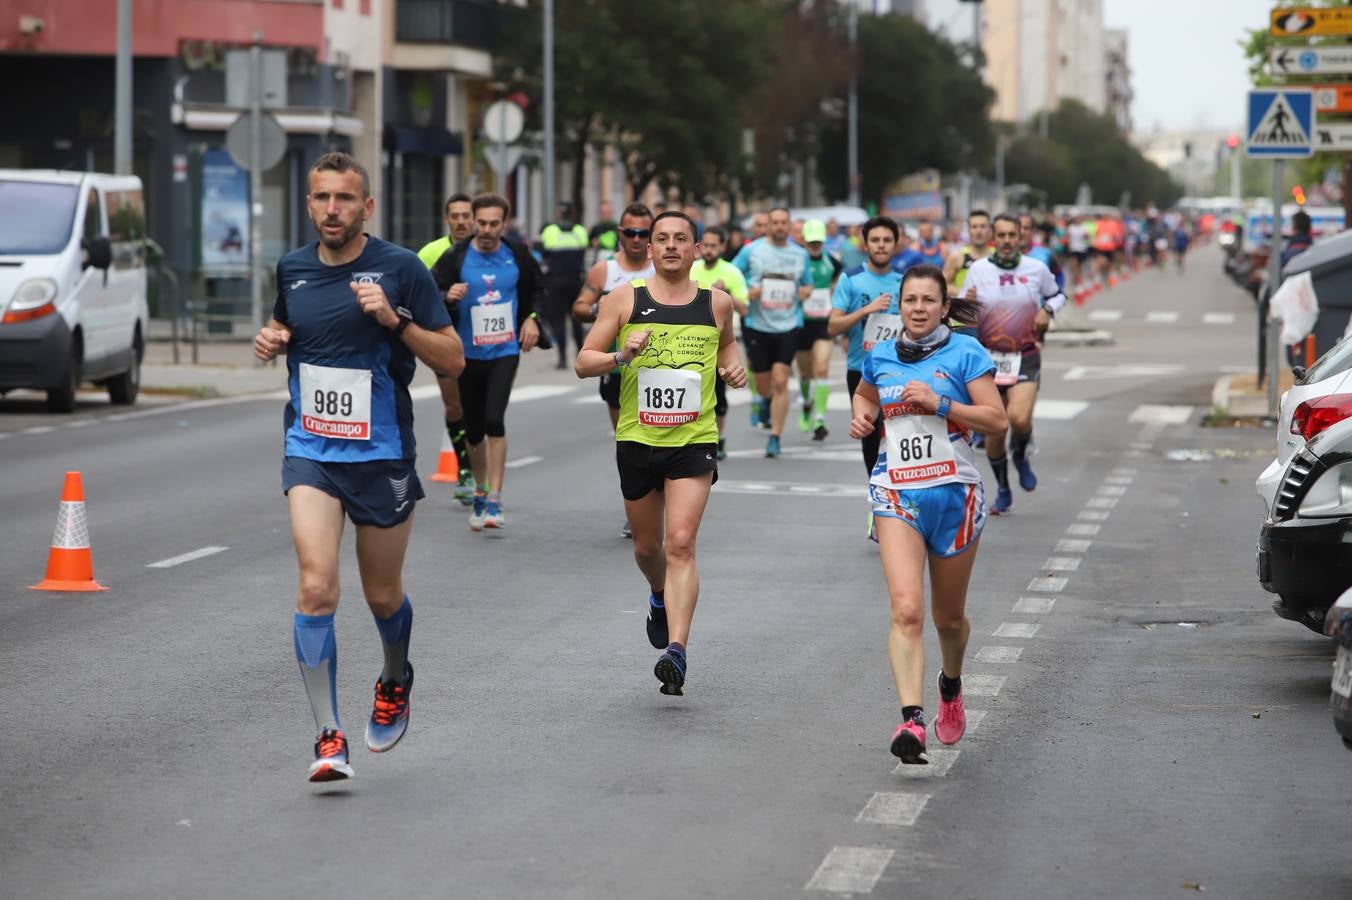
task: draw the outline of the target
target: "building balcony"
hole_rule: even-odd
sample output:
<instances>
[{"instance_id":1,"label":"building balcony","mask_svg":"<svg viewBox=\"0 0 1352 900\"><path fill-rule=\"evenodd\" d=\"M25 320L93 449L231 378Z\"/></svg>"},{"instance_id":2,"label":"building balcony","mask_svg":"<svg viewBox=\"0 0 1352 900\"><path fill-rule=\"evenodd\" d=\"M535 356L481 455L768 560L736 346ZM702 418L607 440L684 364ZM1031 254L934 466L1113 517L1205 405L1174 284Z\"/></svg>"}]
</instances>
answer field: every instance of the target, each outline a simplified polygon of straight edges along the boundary
<instances>
[{"instance_id":1,"label":"building balcony","mask_svg":"<svg viewBox=\"0 0 1352 900\"><path fill-rule=\"evenodd\" d=\"M454 44L482 50L491 49L496 13L493 0L397 0L395 10L395 42L419 44Z\"/></svg>"}]
</instances>

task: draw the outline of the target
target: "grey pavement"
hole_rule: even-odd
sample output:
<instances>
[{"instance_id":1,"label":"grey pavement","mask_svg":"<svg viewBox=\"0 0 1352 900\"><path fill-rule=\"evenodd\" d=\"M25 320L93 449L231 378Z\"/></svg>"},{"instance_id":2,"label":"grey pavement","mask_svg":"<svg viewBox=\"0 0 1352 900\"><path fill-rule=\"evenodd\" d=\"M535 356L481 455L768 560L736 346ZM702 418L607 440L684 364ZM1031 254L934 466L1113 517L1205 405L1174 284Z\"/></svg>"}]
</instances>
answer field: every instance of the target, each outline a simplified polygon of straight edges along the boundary
<instances>
[{"instance_id":1,"label":"grey pavement","mask_svg":"<svg viewBox=\"0 0 1352 900\"><path fill-rule=\"evenodd\" d=\"M1348 897L1352 882L1338 854L1347 755L1328 721L1329 642L1273 615L1252 573L1261 509L1251 483L1273 452L1270 430L1200 428L1215 381L1251 358L1252 304L1200 251L1188 275L1148 273L1095 298L1087 309L1117 312L1111 345L1048 349L1037 432L1040 488L986 528L973 581L967 691L974 727L955 749L932 744L932 767L898 772L886 747L899 715L886 661L887 598L875 547L864 539L863 470L839 407L824 447L790 431L782 459L770 461L739 404L728 419L731 450L699 536L702 588L685 697L659 696L642 621L647 592L617 531L621 516L608 424L593 383L579 384L542 355L530 362L509 413L508 529L500 536L473 535L445 486L427 483L406 565L418 682L409 737L384 757L355 749L356 779L327 789L304 781L314 733L290 646L295 570L285 503L278 490L281 400L269 395L165 400L118 412L91 401L68 420L0 406L6 513L0 524L0 673L11 701L0 706L0 893L7 897L300 897L322 892L477 898L1092 897ZM65 470L84 472L97 577L111 589L98 595L36 594ZM348 536L338 619L340 712L358 740L381 657L376 633L362 602ZM416 402L422 473L433 471L441 416L432 391ZM168 568L148 564L216 546L223 550ZM938 657L928 636L929 679Z\"/></svg>"}]
</instances>

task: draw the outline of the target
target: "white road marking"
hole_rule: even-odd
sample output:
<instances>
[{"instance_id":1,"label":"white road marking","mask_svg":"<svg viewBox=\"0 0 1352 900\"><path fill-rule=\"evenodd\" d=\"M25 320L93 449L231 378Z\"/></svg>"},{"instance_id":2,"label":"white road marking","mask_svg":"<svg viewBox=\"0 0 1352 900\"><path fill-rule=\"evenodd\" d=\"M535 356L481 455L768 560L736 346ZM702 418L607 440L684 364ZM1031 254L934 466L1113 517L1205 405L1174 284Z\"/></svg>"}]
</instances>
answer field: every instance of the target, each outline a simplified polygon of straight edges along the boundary
<instances>
[{"instance_id":1,"label":"white road marking","mask_svg":"<svg viewBox=\"0 0 1352 900\"><path fill-rule=\"evenodd\" d=\"M1088 318L1091 321L1113 322L1121 320L1123 313L1121 310L1094 310L1089 313Z\"/></svg>"},{"instance_id":2,"label":"white road marking","mask_svg":"<svg viewBox=\"0 0 1352 900\"><path fill-rule=\"evenodd\" d=\"M830 851L813 876L805 886L805 890L841 893L870 893L896 851L887 848L836 846Z\"/></svg>"},{"instance_id":3,"label":"white road marking","mask_svg":"<svg viewBox=\"0 0 1352 900\"><path fill-rule=\"evenodd\" d=\"M539 456L526 456L513 460L509 461L504 464L504 468L509 469L519 468L543 461L543 457Z\"/></svg>"},{"instance_id":4,"label":"white road marking","mask_svg":"<svg viewBox=\"0 0 1352 900\"><path fill-rule=\"evenodd\" d=\"M1055 576L1041 576L1031 580L1027 588L1028 591L1057 593L1063 591L1068 579L1063 577Z\"/></svg>"},{"instance_id":5,"label":"white road marking","mask_svg":"<svg viewBox=\"0 0 1352 900\"><path fill-rule=\"evenodd\" d=\"M1110 474L1117 476L1133 476L1137 474L1138 470L1134 468L1126 467L1119 467L1113 469Z\"/></svg>"},{"instance_id":6,"label":"white road marking","mask_svg":"<svg viewBox=\"0 0 1352 900\"><path fill-rule=\"evenodd\" d=\"M56 426L36 426L23 429L18 433L32 435L49 433L56 430Z\"/></svg>"},{"instance_id":7,"label":"white road marking","mask_svg":"<svg viewBox=\"0 0 1352 900\"><path fill-rule=\"evenodd\" d=\"M1060 539L1055 549L1059 553L1084 553L1088 551L1092 545L1092 541L1088 540L1074 539Z\"/></svg>"},{"instance_id":8,"label":"white road marking","mask_svg":"<svg viewBox=\"0 0 1352 900\"><path fill-rule=\"evenodd\" d=\"M847 498L856 499L867 495L867 487L859 484L824 484L781 482L762 482L721 480L713 486L713 491L740 494L774 494L804 497L833 498Z\"/></svg>"},{"instance_id":9,"label":"white road marking","mask_svg":"<svg viewBox=\"0 0 1352 900\"><path fill-rule=\"evenodd\" d=\"M932 795L894 792L875 792L855 821L860 823L893 826L913 826Z\"/></svg>"},{"instance_id":10,"label":"white road marking","mask_svg":"<svg viewBox=\"0 0 1352 900\"><path fill-rule=\"evenodd\" d=\"M1013 646L984 646L979 649L973 657L976 662L999 664L1009 664L1016 663L1024 648Z\"/></svg>"},{"instance_id":11,"label":"white road marking","mask_svg":"<svg viewBox=\"0 0 1352 900\"><path fill-rule=\"evenodd\" d=\"M963 674L963 695L991 697L997 696L1007 680L1005 675L1000 676L980 674Z\"/></svg>"},{"instance_id":12,"label":"white road marking","mask_svg":"<svg viewBox=\"0 0 1352 900\"><path fill-rule=\"evenodd\" d=\"M1089 406L1088 402L1079 401L1044 399L1040 398L1035 406L1034 415L1034 420L1072 420L1082 413Z\"/></svg>"},{"instance_id":13,"label":"white road marking","mask_svg":"<svg viewBox=\"0 0 1352 900\"><path fill-rule=\"evenodd\" d=\"M527 402L576 393L580 389L574 386L560 385L524 385L513 389L508 402Z\"/></svg>"},{"instance_id":14,"label":"white road marking","mask_svg":"<svg viewBox=\"0 0 1352 900\"><path fill-rule=\"evenodd\" d=\"M1090 509L1106 510L1114 508L1119 501L1119 498L1111 497L1091 497L1086 502L1086 507Z\"/></svg>"},{"instance_id":15,"label":"white road marking","mask_svg":"<svg viewBox=\"0 0 1352 900\"><path fill-rule=\"evenodd\" d=\"M181 555L151 563L146 567L168 569L189 562L223 552L230 548L223 546L208 546Z\"/></svg>"},{"instance_id":16,"label":"white road marking","mask_svg":"<svg viewBox=\"0 0 1352 900\"><path fill-rule=\"evenodd\" d=\"M893 775L909 779L924 779L945 777L958 758L961 750L933 748L927 750L928 765L914 765L899 762L893 771Z\"/></svg>"},{"instance_id":17,"label":"white road marking","mask_svg":"<svg viewBox=\"0 0 1352 900\"><path fill-rule=\"evenodd\" d=\"M1111 513L1107 510L1086 509L1081 511L1077 514L1077 518L1084 521L1099 522L1106 521Z\"/></svg>"},{"instance_id":18,"label":"white road marking","mask_svg":"<svg viewBox=\"0 0 1352 900\"><path fill-rule=\"evenodd\" d=\"M1178 364L1124 364L1113 366L1077 366L1070 369L1063 376L1065 380L1077 381L1082 380L1105 380L1119 378L1152 377L1162 377L1179 374L1185 370L1185 366Z\"/></svg>"},{"instance_id":19,"label":"white road marking","mask_svg":"<svg viewBox=\"0 0 1352 900\"><path fill-rule=\"evenodd\" d=\"M1045 614L1051 612L1056 598L1021 597L1013 607L1013 612L1023 614Z\"/></svg>"},{"instance_id":20,"label":"white road marking","mask_svg":"<svg viewBox=\"0 0 1352 900\"><path fill-rule=\"evenodd\" d=\"M1128 422L1150 425L1178 425L1187 423L1193 412L1193 407L1186 405L1169 405L1143 404L1138 406L1129 418Z\"/></svg>"},{"instance_id":21,"label":"white road marking","mask_svg":"<svg viewBox=\"0 0 1352 900\"><path fill-rule=\"evenodd\" d=\"M970 709L966 709L966 727L965 736L971 736L985 718L987 714L987 710Z\"/></svg>"},{"instance_id":22,"label":"white road marking","mask_svg":"<svg viewBox=\"0 0 1352 900\"><path fill-rule=\"evenodd\" d=\"M1031 638L1035 636L1040 628L1039 624L1023 623L1002 623L992 635L996 637L1015 638Z\"/></svg>"},{"instance_id":23,"label":"white road marking","mask_svg":"<svg viewBox=\"0 0 1352 900\"><path fill-rule=\"evenodd\" d=\"M1179 313L1175 311L1152 311L1147 313L1146 319L1147 323L1154 324L1171 324L1177 322L1179 317Z\"/></svg>"},{"instance_id":24,"label":"white road marking","mask_svg":"<svg viewBox=\"0 0 1352 900\"><path fill-rule=\"evenodd\" d=\"M1123 485L1102 485L1097 489L1096 494L1102 496L1121 497L1125 495L1127 491L1127 486Z\"/></svg>"},{"instance_id":25,"label":"white road marking","mask_svg":"<svg viewBox=\"0 0 1352 900\"><path fill-rule=\"evenodd\" d=\"M1236 318L1235 314L1231 313L1217 312L1208 312L1203 314L1202 320L1204 324L1221 325L1229 325L1234 323Z\"/></svg>"},{"instance_id":26,"label":"white road marking","mask_svg":"<svg viewBox=\"0 0 1352 900\"><path fill-rule=\"evenodd\" d=\"M1080 557L1049 557L1044 564L1044 570L1056 572L1070 572L1077 571L1082 561Z\"/></svg>"},{"instance_id":27,"label":"white road marking","mask_svg":"<svg viewBox=\"0 0 1352 900\"><path fill-rule=\"evenodd\" d=\"M1066 528L1068 534L1092 537L1098 534L1101 528L1099 524L1079 523L1073 523Z\"/></svg>"},{"instance_id":28,"label":"white road marking","mask_svg":"<svg viewBox=\"0 0 1352 900\"><path fill-rule=\"evenodd\" d=\"M1104 478L1105 483L1113 485L1127 486L1133 483L1135 477L1131 476L1109 475Z\"/></svg>"}]
</instances>

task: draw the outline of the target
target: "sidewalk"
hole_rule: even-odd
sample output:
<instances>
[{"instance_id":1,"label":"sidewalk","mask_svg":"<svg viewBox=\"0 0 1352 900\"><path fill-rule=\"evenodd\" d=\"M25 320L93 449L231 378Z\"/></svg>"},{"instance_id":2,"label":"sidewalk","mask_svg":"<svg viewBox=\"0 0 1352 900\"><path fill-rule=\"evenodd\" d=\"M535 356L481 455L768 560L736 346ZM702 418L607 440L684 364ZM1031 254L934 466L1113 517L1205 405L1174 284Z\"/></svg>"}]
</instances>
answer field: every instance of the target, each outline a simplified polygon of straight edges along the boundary
<instances>
[{"instance_id":1,"label":"sidewalk","mask_svg":"<svg viewBox=\"0 0 1352 900\"><path fill-rule=\"evenodd\" d=\"M1213 409L1233 417L1266 417L1269 413L1269 407L1266 383L1258 385L1256 371L1222 376L1216 382L1213 388L1212 401ZM1290 389L1295 381L1290 368L1283 367L1278 377L1278 396Z\"/></svg>"}]
</instances>

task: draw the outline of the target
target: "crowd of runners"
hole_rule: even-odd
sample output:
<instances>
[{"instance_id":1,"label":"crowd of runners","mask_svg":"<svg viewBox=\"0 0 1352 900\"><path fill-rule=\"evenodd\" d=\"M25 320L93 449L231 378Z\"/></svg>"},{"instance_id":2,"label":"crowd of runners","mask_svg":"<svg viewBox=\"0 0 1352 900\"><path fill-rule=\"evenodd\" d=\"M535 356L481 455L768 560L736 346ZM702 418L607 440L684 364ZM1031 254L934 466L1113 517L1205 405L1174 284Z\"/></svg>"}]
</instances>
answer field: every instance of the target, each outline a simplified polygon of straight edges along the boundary
<instances>
[{"instance_id":1,"label":"crowd of runners","mask_svg":"<svg viewBox=\"0 0 1352 900\"><path fill-rule=\"evenodd\" d=\"M747 226L704 224L695 208L655 210L636 202L587 230L565 210L531 245L511 237L512 203L498 194L454 195L444 205L446 229L416 254L365 233L373 208L366 168L347 154L329 153L310 168L307 204L319 238L280 260L274 313L253 344L260 360L286 355L291 397L286 407L281 485L288 498L299 570L293 645L318 732L309 780L330 781L353 775L335 688L339 550L345 519L353 521L360 579L384 652L365 735L368 750L389 751L407 732L414 671L408 657L414 607L403 591L401 572L416 503L425 496L415 470L410 382L419 360L438 376L447 436L463 464L455 490L473 531L505 530L506 414L522 352L555 350L558 364L597 381L614 433L619 490L635 561L648 593L646 637L660 654L653 670L663 694L682 695L689 670L689 640L699 587L697 535L729 443L728 392L750 389L749 428L765 431L764 457L778 458L795 421L802 442L821 442L831 433L832 358L843 353L849 437L859 441L868 493L869 539L876 541L892 609L887 649L901 709L890 750L905 763L926 762L923 643L926 569L930 574L930 608L941 646L935 738L954 745L966 729L961 676L970 627L965 612L967 586L986 519L1012 510L1011 470L1021 492L1036 490L1033 425L1045 333L1083 284L1150 262L1179 265L1195 235L1187 222L1148 211L1141 215L1049 215L973 210L961 223L899 222L881 215L844 227L833 220L798 220L785 206L754 213ZM987 499L977 450L983 451L997 491Z\"/></svg>"}]
</instances>

